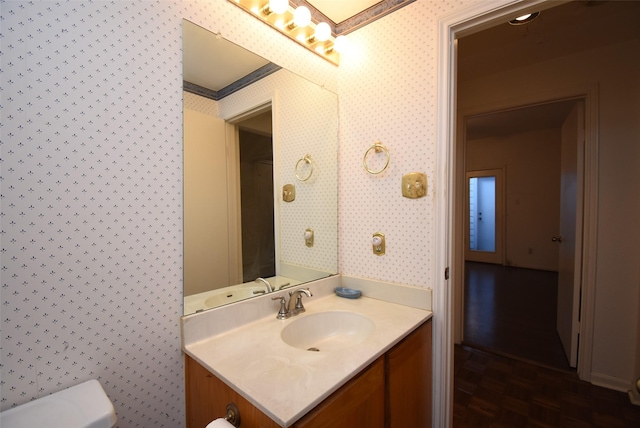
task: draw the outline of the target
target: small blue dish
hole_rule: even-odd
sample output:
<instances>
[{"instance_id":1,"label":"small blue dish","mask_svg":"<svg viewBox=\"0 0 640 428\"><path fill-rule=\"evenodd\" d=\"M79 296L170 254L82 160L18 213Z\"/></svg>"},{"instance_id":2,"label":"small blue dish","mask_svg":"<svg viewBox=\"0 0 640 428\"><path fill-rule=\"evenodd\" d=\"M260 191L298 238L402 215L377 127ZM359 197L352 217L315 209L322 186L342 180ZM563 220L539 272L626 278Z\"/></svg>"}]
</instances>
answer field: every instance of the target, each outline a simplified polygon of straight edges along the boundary
<instances>
[{"instance_id":1,"label":"small blue dish","mask_svg":"<svg viewBox=\"0 0 640 428\"><path fill-rule=\"evenodd\" d=\"M361 292L362 291L344 287L338 287L334 289L335 293L340 297L352 299L356 299L360 297L361 296Z\"/></svg>"}]
</instances>

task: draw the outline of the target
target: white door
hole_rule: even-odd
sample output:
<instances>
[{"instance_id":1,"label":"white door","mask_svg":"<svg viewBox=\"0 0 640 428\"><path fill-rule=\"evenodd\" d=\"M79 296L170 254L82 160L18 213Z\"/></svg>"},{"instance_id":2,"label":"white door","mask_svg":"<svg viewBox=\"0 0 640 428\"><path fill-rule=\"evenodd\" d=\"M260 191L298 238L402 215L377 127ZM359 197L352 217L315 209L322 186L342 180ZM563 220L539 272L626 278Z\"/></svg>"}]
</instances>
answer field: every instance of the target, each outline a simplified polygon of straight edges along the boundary
<instances>
[{"instance_id":1,"label":"white door","mask_svg":"<svg viewBox=\"0 0 640 428\"><path fill-rule=\"evenodd\" d=\"M561 184L560 227L559 236L551 238L559 244L559 261L557 315L557 330L571 367L577 367L579 328L580 294L582 259L581 255L582 250L583 174L584 111L583 102L579 100L563 124L562 129L561 152Z\"/></svg>"},{"instance_id":2,"label":"white door","mask_svg":"<svg viewBox=\"0 0 640 428\"><path fill-rule=\"evenodd\" d=\"M465 254L465 260L498 264L503 264L504 244L503 245L504 229L504 181L502 169L492 169L490 170L472 171L466 173L466 198L465 233L466 237Z\"/></svg>"}]
</instances>

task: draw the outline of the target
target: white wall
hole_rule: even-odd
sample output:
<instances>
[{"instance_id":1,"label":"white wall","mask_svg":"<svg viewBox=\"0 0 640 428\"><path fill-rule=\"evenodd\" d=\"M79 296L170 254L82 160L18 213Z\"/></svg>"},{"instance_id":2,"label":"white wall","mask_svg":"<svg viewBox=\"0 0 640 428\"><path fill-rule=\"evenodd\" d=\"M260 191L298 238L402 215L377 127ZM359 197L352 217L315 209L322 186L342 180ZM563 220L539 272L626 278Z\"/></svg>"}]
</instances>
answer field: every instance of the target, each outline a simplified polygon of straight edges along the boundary
<instances>
[{"instance_id":1,"label":"white wall","mask_svg":"<svg viewBox=\"0 0 640 428\"><path fill-rule=\"evenodd\" d=\"M505 239L506 263L512 266L556 271L558 267L558 246L550 239L559 233L560 187L560 128L550 128L507 135L466 141L466 166L468 171L505 167L505 210L506 214Z\"/></svg>"},{"instance_id":2,"label":"white wall","mask_svg":"<svg viewBox=\"0 0 640 428\"><path fill-rule=\"evenodd\" d=\"M206 99L190 93L184 93L183 125L184 129L183 158L184 208L183 282L185 295L195 294L230 285L229 266L229 252L225 240L220 238L228 236L227 175L225 128L225 122L208 111L216 108L199 109L208 102L215 107L215 101Z\"/></svg>"},{"instance_id":3,"label":"white wall","mask_svg":"<svg viewBox=\"0 0 640 428\"><path fill-rule=\"evenodd\" d=\"M633 376L637 359L636 348L638 317L637 305L640 279L636 264L640 253L637 243L640 239L640 199L637 192L640 187L640 123L637 119L640 115L640 57L628 53L640 51L640 40L636 40L577 54L529 67L495 75L461 84L459 93L465 96L460 101L460 110L478 110L482 107L503 103L518 104L518 99L546 96L550 99L568 91L597 85L599 93L599 152L598 215L595 322L592 370L592 382L625 390Z\"/></svg>"}]
</instances>

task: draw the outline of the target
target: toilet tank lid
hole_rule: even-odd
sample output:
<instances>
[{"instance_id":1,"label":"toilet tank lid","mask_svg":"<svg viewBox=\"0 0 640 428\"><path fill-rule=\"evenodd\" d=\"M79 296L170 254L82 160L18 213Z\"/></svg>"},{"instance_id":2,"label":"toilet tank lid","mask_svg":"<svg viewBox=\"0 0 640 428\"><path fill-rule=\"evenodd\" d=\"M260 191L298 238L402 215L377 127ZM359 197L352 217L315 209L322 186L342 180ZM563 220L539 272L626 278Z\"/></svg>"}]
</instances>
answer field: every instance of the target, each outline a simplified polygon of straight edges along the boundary
<instances>
[{"instance_id":1,"label":"toilet tank lid","mask_svg":"<svg viewBox=\"0 0 640 428\"><path fill-rule=\"evenodd\" d=\"M23 428L37 426L75 428L111 428L115 426L116 416L114 408L101 385L97 380L93 379L69 388L10 409L0 413L0 427L5 428Z\"/></svg>"}]
</instances>

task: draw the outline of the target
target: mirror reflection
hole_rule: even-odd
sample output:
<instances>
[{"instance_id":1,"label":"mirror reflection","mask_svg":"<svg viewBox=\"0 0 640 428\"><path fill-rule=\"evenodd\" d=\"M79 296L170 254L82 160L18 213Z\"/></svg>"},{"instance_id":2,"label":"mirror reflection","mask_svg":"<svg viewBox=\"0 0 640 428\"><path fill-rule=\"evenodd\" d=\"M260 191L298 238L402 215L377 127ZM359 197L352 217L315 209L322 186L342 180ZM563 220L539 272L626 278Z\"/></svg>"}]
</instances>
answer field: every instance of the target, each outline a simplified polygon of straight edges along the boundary
<instances>
[{"instance_id":1,"label":"mirror reflection","mask_svg":"<svg viewBox=\"0 0 640 428\"><path fill-rule=\"evenodd\" d=\"M184 309L185 315L328 276L337 273L337 154L338 126L337 95L230 42L205 29L185 20L183 24L184 132ZM307 236L310 229L313 233L312 246ZM287 197L283 199L283 189L287 189Z\"/></svg>"}]
</instances>

